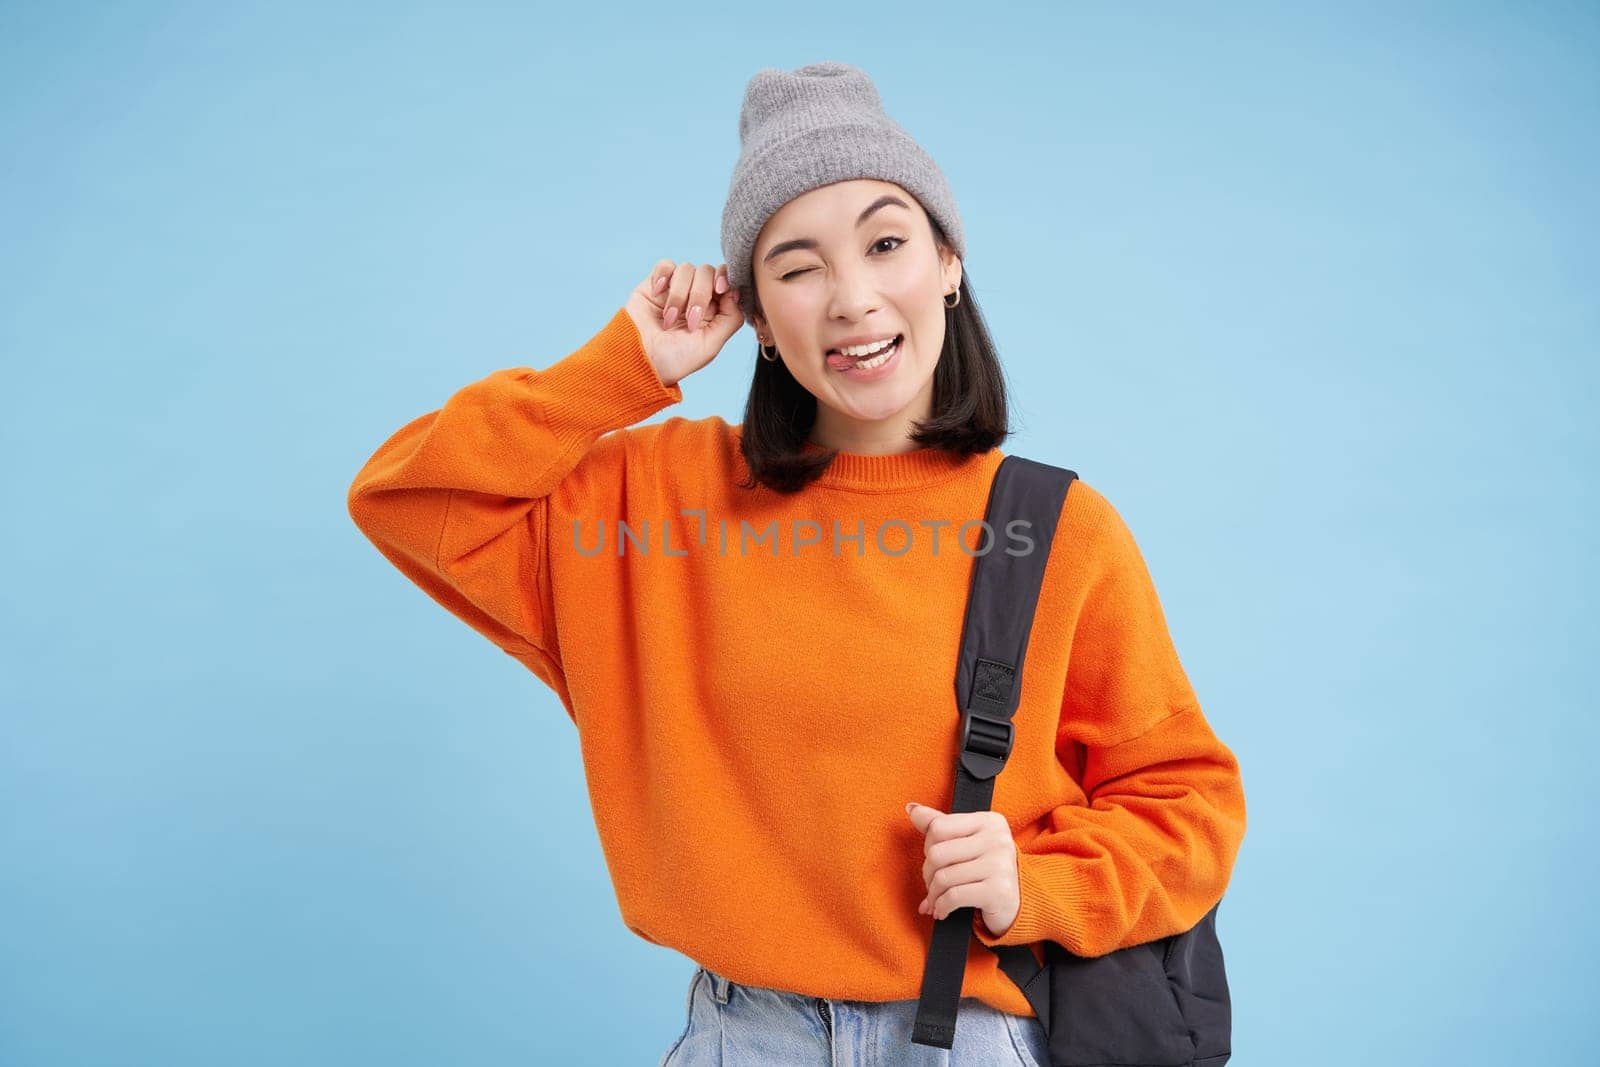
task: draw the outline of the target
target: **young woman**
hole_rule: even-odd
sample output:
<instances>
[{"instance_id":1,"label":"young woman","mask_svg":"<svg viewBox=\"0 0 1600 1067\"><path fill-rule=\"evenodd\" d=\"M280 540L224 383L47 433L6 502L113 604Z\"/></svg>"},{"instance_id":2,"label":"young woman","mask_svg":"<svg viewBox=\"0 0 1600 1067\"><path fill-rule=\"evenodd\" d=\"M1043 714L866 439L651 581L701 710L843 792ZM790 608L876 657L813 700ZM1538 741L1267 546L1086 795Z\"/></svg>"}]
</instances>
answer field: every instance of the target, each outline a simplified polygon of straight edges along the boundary
<instances>
[{"instance_id":1,"label":"young woman","mask_svg":"<svg viewBox=\"0 0 1600 1067\"><path fill-rule=\"evenodd\" d=\"M975 938L990 946L1052 941L1091 957L1189 929L1223 896L1246 825L1238 762L1210 730L1174 649L1143 557L1116 509L1080 477L1063 504L1024 667L1013 749L987 812L947 813L957 735L952 683L972 563L999 535L980 524L1007 429L1004 378L963 269L965 242L953 196L934 161L886 114L866 73L839 62L753 76L740 114L741 148L722 222L723 265L660 260L598 334L544 369L508 368L468 385L388 438L357 474L348 499L353 521L406 577L548 684L578 728L593 812L624 922L636 935L696 960L684 1030L662 1063L825 1064L863 1050L889 1063L1049 1064L1044 1031L1025 996L978 945L968 959L955 1043L948 1051L910 1042L932 924L957 909L972 908ZM681 382L711 361L746 322L761 342L743 423L677 417L635 425L682 398Z\"/></svg>"}]
</instances>

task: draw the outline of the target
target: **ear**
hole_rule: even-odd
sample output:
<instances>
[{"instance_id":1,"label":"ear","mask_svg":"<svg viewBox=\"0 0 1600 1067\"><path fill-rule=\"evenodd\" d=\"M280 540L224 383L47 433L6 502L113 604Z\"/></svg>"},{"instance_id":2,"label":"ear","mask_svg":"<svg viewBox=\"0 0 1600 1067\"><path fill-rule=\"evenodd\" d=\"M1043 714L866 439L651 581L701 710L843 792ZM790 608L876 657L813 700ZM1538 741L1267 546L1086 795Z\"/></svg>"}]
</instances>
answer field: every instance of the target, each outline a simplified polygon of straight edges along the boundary
<instances>
[{"instance_id":1,"label":"ear","mask_svg":"<svg viewBox=\"0 0 1600 1067\"><path fill-rule=\"evenodd\" d=\"M950 292L958 289L962 278L963 264L961 259L953 250L941 248L943 291Z\"/></svg>"}]
</instances>

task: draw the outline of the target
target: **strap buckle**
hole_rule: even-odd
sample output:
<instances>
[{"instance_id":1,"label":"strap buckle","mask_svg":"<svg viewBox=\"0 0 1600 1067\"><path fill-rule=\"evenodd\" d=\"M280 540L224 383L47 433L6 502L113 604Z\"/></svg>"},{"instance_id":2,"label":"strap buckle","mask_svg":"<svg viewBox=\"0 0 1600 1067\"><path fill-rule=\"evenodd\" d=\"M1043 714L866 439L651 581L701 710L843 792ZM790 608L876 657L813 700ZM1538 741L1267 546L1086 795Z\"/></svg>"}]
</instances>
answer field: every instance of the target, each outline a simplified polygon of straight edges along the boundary
<instances>
[{"instance_id":1,"label":"strap buckle","mask_svg":"<svg viewBox=\"0 0 1600 1067\"><path fill-rule=\"evenodd\" d=\"M997 718L983 715L969 709L964 712L959 743L959 762L973 778L982 780L994 777L1004 766L1014 743L1014 725L1010 718Z\"/></svg>"}]
</instances>

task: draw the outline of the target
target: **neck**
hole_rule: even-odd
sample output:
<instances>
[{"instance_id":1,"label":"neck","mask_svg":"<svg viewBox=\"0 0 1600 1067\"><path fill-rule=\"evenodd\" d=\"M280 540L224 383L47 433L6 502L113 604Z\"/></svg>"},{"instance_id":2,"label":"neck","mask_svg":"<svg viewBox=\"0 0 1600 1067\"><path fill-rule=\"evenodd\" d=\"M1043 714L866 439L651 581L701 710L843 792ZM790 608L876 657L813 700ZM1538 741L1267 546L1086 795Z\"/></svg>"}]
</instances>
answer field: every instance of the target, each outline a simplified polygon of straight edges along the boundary
<instances>
[{"instance_id":1,"label":"neck","mask_svg":"<svg viewBox=\"0 0 1600 1067\"><path fill-rule=\"evenodd\" d=\"M808 437L810 442L822 448L860 455L891 455L913 452L924 447L911 437L915 421L926 419L931 412L931 404L924 402L911 411L902 412L883 420L862 420L843 415L824 405L819 405L816 418Z\"/></svg>"}]
</instances>

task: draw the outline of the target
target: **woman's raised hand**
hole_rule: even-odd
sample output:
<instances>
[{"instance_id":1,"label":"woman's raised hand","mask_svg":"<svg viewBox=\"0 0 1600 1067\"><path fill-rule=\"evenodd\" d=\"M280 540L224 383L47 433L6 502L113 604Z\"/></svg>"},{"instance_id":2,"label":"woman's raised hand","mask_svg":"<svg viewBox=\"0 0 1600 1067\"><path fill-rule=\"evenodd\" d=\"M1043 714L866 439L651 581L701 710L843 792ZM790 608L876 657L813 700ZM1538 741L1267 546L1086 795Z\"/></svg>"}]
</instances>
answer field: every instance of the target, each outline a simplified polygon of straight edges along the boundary
<instances>
[{"instance_id":1,"label":"woman's raised hand","mask_svg":"<svg viewBox=\"0 0 1600 1067\"><path fill-rule=\"evenodd\" d=\"M745 321L738 302L738 290L730 285L724 264L716 266L662 259L628 297L625 307L637 326L648 357L664 385L670 386L709 363Z\"/></svg>"}]
</instances>

